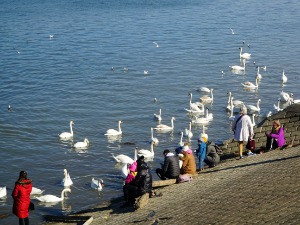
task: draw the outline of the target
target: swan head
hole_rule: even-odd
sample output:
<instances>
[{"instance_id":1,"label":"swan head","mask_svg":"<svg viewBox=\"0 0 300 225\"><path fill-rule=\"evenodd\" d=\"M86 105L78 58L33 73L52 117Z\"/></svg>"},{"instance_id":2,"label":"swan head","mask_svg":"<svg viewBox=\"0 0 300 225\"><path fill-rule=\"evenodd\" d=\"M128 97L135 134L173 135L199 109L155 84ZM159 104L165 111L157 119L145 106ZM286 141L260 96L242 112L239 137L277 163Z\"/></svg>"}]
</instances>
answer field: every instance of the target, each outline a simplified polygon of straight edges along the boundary
<instances>
[{"instance_id":1,"label":"swan head","mask_svg":"<svg viewBox=\"0 0 300 225\"><path fill-rule=\"evenodd\" d=\"M85 137L84 142L88 145L89 144L89 140L86 138Z\"/></svg>"},{"instance_id":2,"label":"swan head","mask_svg":"<svg viewBox=\"0 0 300 225\"><path fill-rule=\"evenodd\" d=\"M64 188L62 192L70 192L71 194L71 189L69 188L65 188L65 190Z\"/></svg>"},{"instance_id":3,"label":"swan head","mask_svg":"<svg viewBox=\"0 0 300 225\"><path fill-rule=\"evenodd\" d=\"M172 121L176 121L175 117L172 117L171 119Z\"/></svg>"},{"instance_id":4,"label":"swan head","mask_svg":"<svg viewBox=\"0 0 300 225\"><path fill-rule=\"evenodd\" d=\"M70 121L70 125L74 125L75 123L72 121Z\"/></svg>"}]
</instances>

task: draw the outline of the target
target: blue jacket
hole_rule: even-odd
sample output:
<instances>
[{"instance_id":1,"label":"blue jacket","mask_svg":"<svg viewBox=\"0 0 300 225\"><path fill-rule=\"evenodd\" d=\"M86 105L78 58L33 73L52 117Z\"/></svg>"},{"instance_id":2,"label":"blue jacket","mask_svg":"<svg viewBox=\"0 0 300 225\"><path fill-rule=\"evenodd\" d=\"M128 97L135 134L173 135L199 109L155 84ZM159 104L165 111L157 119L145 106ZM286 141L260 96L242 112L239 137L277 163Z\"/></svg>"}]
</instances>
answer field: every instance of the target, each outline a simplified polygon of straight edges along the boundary
<instances>
[{"instance_id":1,"label":"blue jacket","mask_svg":"<svg viewBox=\"0 0 300 225\"><path fill-rule=\"evenodd\" d=\"M206 155L206 149L207 147L205 142L200 142L202 143L198 145L197 156L199 159L203 161L205 159Z\"/></svg>"}]
</instances>

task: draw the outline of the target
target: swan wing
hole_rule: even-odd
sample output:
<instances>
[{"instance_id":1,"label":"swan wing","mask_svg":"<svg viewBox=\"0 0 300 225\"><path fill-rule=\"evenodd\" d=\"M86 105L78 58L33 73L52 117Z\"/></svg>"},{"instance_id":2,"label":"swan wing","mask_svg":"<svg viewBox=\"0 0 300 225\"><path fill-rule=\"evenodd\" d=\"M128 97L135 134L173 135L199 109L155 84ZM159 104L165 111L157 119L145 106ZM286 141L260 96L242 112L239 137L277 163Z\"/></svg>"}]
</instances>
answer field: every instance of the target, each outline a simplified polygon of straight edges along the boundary
<instances>
[{"instance_id":1,"label":"swan wing","mask_svg":"<svg viewBox=\"0 0 300 225\"><path fill-rule=\"evenodd\" d=\"M45 196L35 197L38 201L43 202L55 202L62 201L62 199L56 196L52 195L43 195Z\"/></svg>"}]
</instances>

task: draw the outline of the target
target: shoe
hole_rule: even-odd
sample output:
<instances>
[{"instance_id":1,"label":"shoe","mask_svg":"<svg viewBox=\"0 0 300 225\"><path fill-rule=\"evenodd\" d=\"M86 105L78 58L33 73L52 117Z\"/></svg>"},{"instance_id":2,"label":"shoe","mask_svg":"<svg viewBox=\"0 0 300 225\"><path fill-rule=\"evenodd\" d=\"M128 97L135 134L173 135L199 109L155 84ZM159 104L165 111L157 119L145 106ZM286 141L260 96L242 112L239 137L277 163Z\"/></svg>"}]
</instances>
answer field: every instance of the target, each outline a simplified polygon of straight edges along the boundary
<instances>
[{"instance_id":1,"label":"shoe","mask_svg":"<svg viewBox=\"0 0 300 225\"><path fill-rule=\"evenodd\" d=\"M248 157L256 155L256 154L252 152L249 152L247 153Z\"/></svg>"},{"instance_id":2,"label":"shoe","mask_svg":"<svg viewBox=\"0 0 300 225\"><path fill-rule=\"evenodd\" d=\"M238 160L245 158L243 156L238 156L240 157L236 159Z\"/></svg>"}]
</instances>

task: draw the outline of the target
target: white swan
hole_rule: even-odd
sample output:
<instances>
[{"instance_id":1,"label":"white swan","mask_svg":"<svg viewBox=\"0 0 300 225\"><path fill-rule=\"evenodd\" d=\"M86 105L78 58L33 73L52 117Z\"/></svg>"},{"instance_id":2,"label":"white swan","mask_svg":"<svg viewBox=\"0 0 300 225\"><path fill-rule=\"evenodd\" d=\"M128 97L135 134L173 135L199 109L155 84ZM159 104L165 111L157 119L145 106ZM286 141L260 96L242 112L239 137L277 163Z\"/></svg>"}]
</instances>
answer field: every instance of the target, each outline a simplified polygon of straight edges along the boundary
<instances>
[{"instance_id":1,"label":"white swan","mask_svg":"<svg viewBox=\"0 0 300 225\"><path fill-rule=\"evenodd\" d=\"M247 89L257 89L258 87L258 78L256 78L256 82L254 85L252 82L246 81L245 83L241 83L244 88Z\"/></svg>"},{"instance_id":2,"label":"white swan","mask_svg":"<svg viewBox=\"0 0 300 225\"><path fill-rule=\"evenodd\" d=\"M227 91L228 99L226 109L227 111L231 111L234 109L232 108L231 107L231 95L232 95L230 91L228 93Z\"/></svg>"},{"instance_id":3,"label":"white swan","mask_svg":"<svg viewBox=\"0 0 300 225\"><path fill-rule=\"evenodd\" d=\"M250 59L251 58L251 54L249 53L242 53L242 47L238 48L240 49L240 58L246 59Z\"/></svg>"},{"instance_id":4,"label":"white swan","mask_svg":"<svg viewBox=\"0 0 300 225\"><path fill-rule=\"evenodd\" d=\"M252 105L248 105L246 106L249 111L254 112L258 112L259 113L260 112L260 108L259 105L261 101L261 99L258 99L257 104L256 106Z\"/></svg>"},{"instance_id":5,"label":"white swan","mask_svg":"<svg viewBox=\"0 0 300 225\"><path fill-rule=\"evenodd\" d=\"M192 121L193 124L203 124L201 125L208 124L210 121L210 119L206 117L206 115L203 117L198 117L194 115Z\"/></svg>"},{"instance_id":6,"label":"white swan","mask_svg":"<svg viewBox=\"0 0 300 225\"><path fill-rule=\"evenodd\" d=\"M74 148L79 149L83 149L88 147L89 145L89 141L86 137L83 142L78 142L74 144Z\"/></svg>"},{"instance_id":7,"label":"white swan","mask_svg":"<svg viewBox=\"0 0 300 225\"><path fill-rule=\"evenodd\" d=\"M281 79L282 83L286 83L287 81L287 76L285 74L284 69L282 72L282 78Z\"/></svg>"},{"instance_id":8,"label":"white swan","mask_svg":"<svg viewBox=\"0 0 300 225\"><path fill-rule=\"evenodd\" d=\"M118 121L118 130L113 129L109 129L107 130L105 135L121 135L122 134L121 125L122 121Z\"/></svg>"},{"instance_id":9,"label":"white swan","mask_svg":"<svg viewBox=\"0 0 300 225\"><path fill-rule=\"evenodd\" d=\"M153 158L154 156L154 152L153 145L151 142L150 146L150 150L145 149L141 149L137 151L137 154L139 157L144 156L146 158Z\"/></svg>"},{"instance_id":10,"label":"white swan","mask_svg":"<svg viewBox=\"0 0 300 225\"><path fill-rule=\"evenodd\" d=\"M257 70L256 79L261 80L262 79L262 75L259 73L259 69L260 67L258 65Z\"/></svg>"},{"instance_id":11,"label":"white swan","mask_svg":"<svg viewBox=\"0 0 300 225\"><path fill-rule=\"evenodd\" d=\"M74 122L72 121L70 121L70 132L63 132L60 134L59 135L60 138L63 139L68 139L73 138L73 132L72 125L74 125Z\"/></svg>"},{"instance_id":12,"label":"white swan","mask_svg":"<svg viewBox=\"0 0 300 225\"><path fill-rule=\"evenodd\" d=\"M162 113L160 108L159 113L160 114L154 114L154 119L158 121L161 121L162 119Z\"/></svg>"},{"instance_id":13,"label":"white swan","mask_svg":"<svg viewBox=\"0 0 300 225\"><path fill-rule=\"evenodd\" d=\"M230 69L234 71L245 71L245 67L246 63L245 59L243 59L243 66L235 65L233 66L229 66Z\"/></svg>"},{"instance_id":14,"label":"white swan","mask_svg":"<svg viewBox=\"0 0 300 225\"><path fill-rule=\"evenodd\" d=\"M210 92L211 96L203 95L205 96L200 97L200 101L204 103L212 103L213 101L213 90L212 88Z\"/></svg>"},{"instance_id":15,"label":"white swan","mask_svg":"<svg viewBox=\"0 0 300 225\"><path fill-rule=\"evenodd\" d=\"M98 189L96 190L101 191L103 189L104 183L102 179L95 180L97 179L92 178L91 184L91 188L94 189Z\"/></svg>"},{"instance_id":16,"label":"white swan","mask_svg":"<svg viewBox=\"0 0 300 225\"><path fill-rule=\"evenodd\" d=\"M278 112L284 110L280 108L280 104L281 100L282 99L278 98L277 105L274 104L274 108L276 112L277 111Z\"/></svg>"},{"instance_id":17,"label":"white swan","mask_svg":"<svg viewBox=\"0 0 300 225\"><path fill-rule=\"evenodd\" d=\"M149 142L155 144L153 145L157 145L159 142L160 141L156 138L154 138L153 133L153 129L151 126L151 140L150 138Z\"/></svg>"},{"instance_id":18,"label":"white swan","mask_svg":"<svg viewBox=\"0 0 300 225\"><path fill-rule=\"evenodd\" d=\"M201 87L199 90L199 91L207 93L210 93L211 91L209 88L205 87Z\"/></svg>"},{"instance_id":19,"label":"white swan","mask_svg":"<svg viewBox=\"0 0 300 225\"><path fill-rule=\"evenodd\" d=\"M65 189L63 189L61 193L61 197L59 197L52 195L44 195L39 197L35 197L38 201L43 202L56 202L63 201L64 199L64 193L67 192L71 192L71 189L67 188Z\"/></svg>"},{"instance_id":20,"label":"white swan","mask_svg":"<svg viewBox=\"0 0 300 225\"><path fill-rule=\"evenodd\" d=\"M128 164L126 163L124 163L121 169L121 175L125 180L127 178L128 174Z\"/></svg>"},{"instance_id":21,"label":"white swan","mask_svg":"<svg viewBox=\"0 0 300 225\"><path fill-rule=\"evenodd\" d=\"M235 118L235 116L233 114L233 109L234 107L233 102L233 98L232 96L230 103L232 110L230 112L229 120L233 121Z\"/></svg>"},{"instance_id":22,"label":"white swan","mask_svg":"<svg viewBox=\"0 0 300 225\"><path fill-rule=\"evenodd\" d=\"M288 94L288 93L282 91L280 94L280 98L282 102L287 102L291 101L292 98L291 97L292 94Z\"/></svg>"},{"instance_id":23,"label":"white swan","mask_svg":"<svg viewBox=\"0 0 300 225\"><path fill-rule=\"evenodd\" d=\"M135 147L134 154L134 159L132 159L132 158L128 156L123 154L120 154L116 156L115 157L113 153L111 153L113 158L117 161L115 162L126 164L131 164L135 161L137 160L137 152Z\"/></svg>"},{"instance_id":24,"label":"white swan","mask_svg":"<svg viewBox=\"0 0 300 225\"><path fill-rule=\"evenodd\" d=\"M213 113L209 113L209 109L207 107L206 110L206 115L205 115L207 119L211 120L209 121L213 120Z\"/></svg>"},{"instance_id":25,"label":"white swan","mask_svg":"<svg viewBox=\"0 0 300 225\"><path fill-rule=\"evenodd\" d=\"M208 129L204 126L206 125L202 125L202 132L204 132L200 134L200 137L205 137L208 141L208 134L206 134L205 130Z\"/></svg>"},{"instance_id":26,"label":"white swan","mask_svg":"<svg viewBox=\"0 0 300 225\"><path fill-rule=\"evenodd\" d=\"M252 126L254 127L256 125L255 120L255 114L252 114Z\"/></svg>"},{"instance_id":27,"label":"white swan","mask_svg":"<svg viewBox=\"0 0 300 225\"><path fill-rule=\"evenodd\" d=\"M199 113L203 113L204 111L204 105L202 103L198 102L196 102L192 103L192 93L189 93L189 98L190 96L189 101L190 111L192 112Z\"/></svg>"},{"instance_id":28,"label":"white swan","mask_svg":"<svg viewBox=\"0 0 300 225\"><path fill-rule=\"evenodd\" d=\"M193 132L192 134L191 127L192 123L190 121L189 124L189 128L185 128L184 136L189 137L187 138L192 138L193 136Z\"/></svg>"},{"instance_id":29,"label":"white swan","mask_svg":"<svg viewBox=\"0 0 300 225\"><path fill-rule=\"evenodd\" d=\"M67 187L73 184L72 180L68 172L67 173L67 169L64 169L64 177L62 181L61 180L61 185L65 187Z\"/></svg>"},{"instance_id":30,"label":"white swan","mask_svg":"<svg viewBox=\"0 0 300 225\"><path fill-rule=\"evenodd\" d=\"M171 126L170 126L163 124L158 124L154 130L173 130L174 128L174 123L175 117L172 117L171 120Z\"/></svg>"},{"instance_id":31,"label":"white swan","mask_svg":"<svg viewBox=\"0 0 300 225\"><path fill-rule=\"evenodd\" d=\"M178 147L183 147L184 146L183 137L183 132L180 132L181 138L180 137L180 142L178 143Z\"/></svg>"},{"instance_id":32,"label":"white swan","mask_svg":"<svg viewBox=\"0 0 300 225\"><path fill-rule=\"evenodd\" d=\"M7 189L5 185L4 187L0 187L0 198L5 198L7 195Z\"/></svg>"},{"instance_id":33,"label":"white swan","mask_svg":"<svg viewBox=\"0 0 300 225\"><path fill-rule=\"evenodd\" d=\"M43 193L45 191L38 188L32 187L32 191L31 191L30 195L39 195Z\"/></svg>"}]
</instances>

